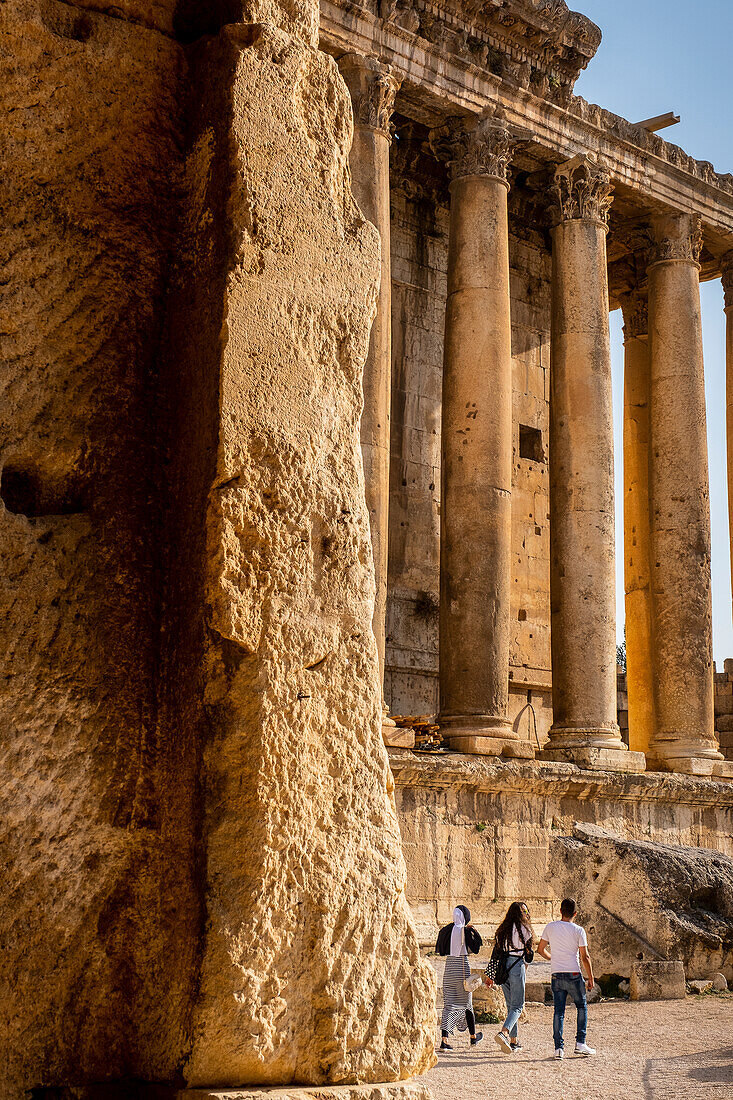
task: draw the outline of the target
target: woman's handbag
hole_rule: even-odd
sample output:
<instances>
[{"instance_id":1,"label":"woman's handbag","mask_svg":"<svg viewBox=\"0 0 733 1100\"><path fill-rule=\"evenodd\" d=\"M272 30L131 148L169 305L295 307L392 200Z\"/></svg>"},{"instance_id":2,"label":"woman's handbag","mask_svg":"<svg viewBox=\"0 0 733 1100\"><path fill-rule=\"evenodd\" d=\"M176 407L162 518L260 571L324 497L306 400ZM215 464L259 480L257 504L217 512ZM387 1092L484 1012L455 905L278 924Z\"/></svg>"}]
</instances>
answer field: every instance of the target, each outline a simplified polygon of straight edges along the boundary
<instances>
[{"instance_id":1,"label":"woman's handbag","mask_svg":"<svg viewBox=\"0 0 733 1100\"><path fill-rule=\"evenodd\" d=\"M523 957L526 964L533 963L534 957L534 951L531 945L531 940L525 944Z\"/></svg>"},{"instance_id":2,"label":"woman's handbag","mask_svg":"<svg viewBox=\"0 0 733 1100\"><path fill-rule=\"evenodd\" d=\"M483 983L483 979L481 975L477 974L472 974L471 976L465 979L463 983L464 989L469 993L475 992Z\"/></svg>"},{"instance_id":3,"label":"woman's handbag","mask_svg":"<svg viewBox=\"0 0 733 1100\"><path fill-rule=\"evenodd\" d=\"M502 985L508 980L508 971L507 966L508 954L500 950L497 943L495 944L492 953L491 957L485 971L486 976L497 985Z\"/></svg>"}]
</instances>

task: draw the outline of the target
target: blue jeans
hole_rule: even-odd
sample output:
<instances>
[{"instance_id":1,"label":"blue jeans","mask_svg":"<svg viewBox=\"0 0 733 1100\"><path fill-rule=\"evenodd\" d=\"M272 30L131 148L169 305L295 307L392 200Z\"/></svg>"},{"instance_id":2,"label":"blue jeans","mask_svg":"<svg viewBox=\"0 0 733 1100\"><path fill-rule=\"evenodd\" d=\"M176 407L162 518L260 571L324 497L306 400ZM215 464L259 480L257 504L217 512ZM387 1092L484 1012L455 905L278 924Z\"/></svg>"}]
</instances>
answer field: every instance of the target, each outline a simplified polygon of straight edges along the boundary
<instances>
[{"instance_id":1,"label":"blue jeans","mask_svg":"<svg viewBox=\"0 0 733 1100\"><path fill-rule=\"evenodd\" d=\"M517 1039L517 1023L524 1006L525 994L525 982L526 968L523 960L516 962L510 958L509 963L510 968L508 980L501 986L507 1006L508 1014L503 1026L509 1033L511 1038Z\"/></svg>"},{"instance_id":2,"label":"blue jeans","mask_svg":"<svg viewBox=\"0 0 733 1100\"><path fill-rule=\"evenodd\" d=\"M573 973L558 973L552 975L551 983L553 996L554 1009L553 1028L555 1050L564 1048L563 1030L566 1002L569 994L576 1005L577 1012L577 1022L576 1043L585 1043L587 1028L587 1007L585 983L581 974Z\"/></svg>"}]
</instances>

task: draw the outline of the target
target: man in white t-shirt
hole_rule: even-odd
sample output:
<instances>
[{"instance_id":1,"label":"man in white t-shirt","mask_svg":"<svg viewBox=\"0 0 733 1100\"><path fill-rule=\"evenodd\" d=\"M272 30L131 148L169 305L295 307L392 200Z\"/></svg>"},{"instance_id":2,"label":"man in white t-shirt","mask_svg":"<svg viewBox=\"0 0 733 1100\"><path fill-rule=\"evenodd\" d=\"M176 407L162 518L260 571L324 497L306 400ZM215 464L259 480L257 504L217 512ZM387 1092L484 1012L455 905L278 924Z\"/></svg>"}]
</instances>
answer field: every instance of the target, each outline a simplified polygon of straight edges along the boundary
<instances>
[{"instance_id":1,"label":"man in white t-shirt","mask_svg":"<svg viewBox=\"0 0 733 1100\"><path fill-rule=\"evenodd\" d=\"M575 1053L586 1056L595 1054L595 1049L586 1045L587 1017L586 987L592 989L594 981L591 961L587 946L587 937L583 928L574 922L578 906L573 899L564 899L561 904L561 920L547 923L538 946L538 953L551 962L553 1000L554 1004L553 1033L556 1060L564 1058L564 1044L563 1031L565 1010L568 994L572 997L577 1009L577 1027ZM586 979L584 983L581 966L585 969Z\"/></svg>"}]
</instances>

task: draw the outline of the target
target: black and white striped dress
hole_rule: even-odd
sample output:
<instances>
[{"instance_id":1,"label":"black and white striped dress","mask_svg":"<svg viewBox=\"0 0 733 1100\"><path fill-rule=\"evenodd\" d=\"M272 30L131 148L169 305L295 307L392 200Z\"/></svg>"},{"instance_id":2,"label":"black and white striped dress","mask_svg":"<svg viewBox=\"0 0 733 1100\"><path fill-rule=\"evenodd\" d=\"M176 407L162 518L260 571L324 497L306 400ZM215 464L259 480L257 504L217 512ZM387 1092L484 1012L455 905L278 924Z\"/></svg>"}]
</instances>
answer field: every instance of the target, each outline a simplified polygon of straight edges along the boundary
<instances>
[{"instance_id":1,"label":"black and white striped dress","mask_svg":"<svg viewBox=\"0 0 733 1100\"><path fill-rule=\"evenodd\" d=\"M443 1009L441 1021L441 1030L450 1034L456 1026L460 1032L467 1028L466 1011L473 1011L472 994L464 989L463 981L470 976L470 965L466 955L461 956L447 956L443 979Z\"/></svg>"}]
</instances>

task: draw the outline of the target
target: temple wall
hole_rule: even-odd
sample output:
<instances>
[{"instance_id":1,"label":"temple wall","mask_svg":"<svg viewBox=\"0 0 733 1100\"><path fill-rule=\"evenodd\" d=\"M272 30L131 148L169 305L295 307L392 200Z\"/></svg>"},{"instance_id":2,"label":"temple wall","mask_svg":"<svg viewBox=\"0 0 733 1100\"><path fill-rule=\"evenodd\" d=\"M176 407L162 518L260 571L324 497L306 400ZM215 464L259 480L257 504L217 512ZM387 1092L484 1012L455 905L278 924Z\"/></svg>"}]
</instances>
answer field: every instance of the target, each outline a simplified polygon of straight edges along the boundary
<instances>
[{"instance_id":1,"label":"temple wall","mask_svg":"<svg viewBox=\"0 0 733 1100\"><path fill-rule=\"evenodd\" d=\"M385 695L392 714L435 714L438 708L438 614L440 527L440 417L447 258L448 208L433 196L410 189L409 183L392 190L392 278L393 364L389 576ZM541 234L530 234L516 222L510 238L510 289L512 304L513 413L512 558L510 678L509 715L527 739L535 740L528 703L535 709L538 739L543 740L551 723L549 616L549 486L548 482L550 257Z\"/></svg>"},{"instance_id":2,"label":"temple wall","mask_svg":"<svg viewBox=\"0 0 733 1100\"><path fill-rule=\"evenodd\" d=\"M575 821L602 826L618 836L715 849L733 856L733 793L729 785L658 773L638 776L583 772L571 765L493 763L485 759L461 757L427 758L394 749L390 755L396 782L397 804L408 871L408 894L423 946L433 946L438 928L449 920L455 903L466 901L482 934L493 931L512 900L527 900L536 930L559 913L559 898L548 877L548 853L552 835L570 835Z\"/></svg>"}]
</instances>

